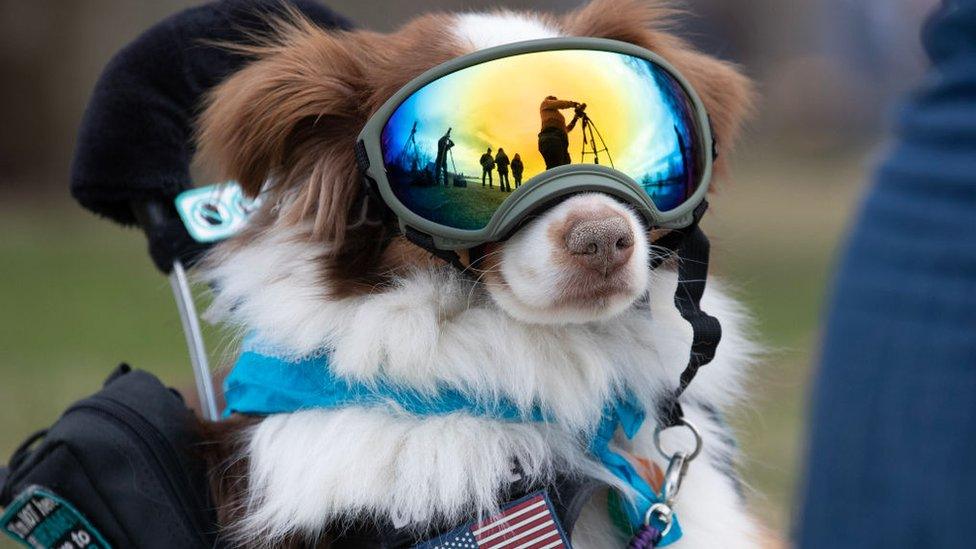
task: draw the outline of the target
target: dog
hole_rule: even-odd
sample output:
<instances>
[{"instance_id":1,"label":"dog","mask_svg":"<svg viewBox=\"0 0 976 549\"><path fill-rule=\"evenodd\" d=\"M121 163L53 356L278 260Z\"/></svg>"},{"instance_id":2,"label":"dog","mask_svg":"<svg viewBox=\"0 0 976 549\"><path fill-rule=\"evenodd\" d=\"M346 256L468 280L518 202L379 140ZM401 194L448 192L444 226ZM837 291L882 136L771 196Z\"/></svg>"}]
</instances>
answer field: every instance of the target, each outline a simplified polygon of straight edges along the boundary
<instances>
[{"instance_id":1,"label":"dog","mask_svg":"<svg viewBox=\"0 0 976 549\"><path fill-rule=\"evenodd\" d=\"M474 51L519 41L560 36L600 37L632 43L661 55L683 74L700 95L724 151L731 147L754 98L750 82L733 65L699 53L666 30L676 13L658 1L598 0L564 16L508 11L422 15L391 34L325 31L296 16L276 25L276 34L238 48L255 59L214 89L199 120L199 156L225 178L238 181L249 195L263 194L263 205L244 232L216 248L206 259L200 276L218 290L208 317L254 333L297 357L328 347L336 374L368 383L383 377L421 391L455 381L526 407L540 405L558 421L551 423L513 423L461 414L419 417L380 408L313 409L261 418L235 417L207 426L216 501L225 538L241 546L329 546L358 520L392 521L420 532L498 512L498 494L511 479L514 461L522 478L545 483L560 475L600 476L575 434L599 422L603 402L624 379L649 411L672 389L687 360L692 332L673 304L678 275L672 262L652 270L647 261L661 233L647 231L631 208L601 194L577 194L537 216L508 239L488 246L474 286L454 268L374 220L374 205L363 201L363 185L354 152L355 139L368 117L408 81L436 65ZM702 306L721 321L724 334L715 360L700 373L683 398L685 416L702 430L705 450L690 468L674 508L685 533L676 548L756 547L766 534L748 510L736 471L737 449L724 415L745 396L744 376L761 352L748 333L748 314L716 281L710 281ZM567 249L568 233L583 220L616 228L628 243L613 259L613 276L605 276ZM624 546L606 511L608 495L602 490L584 507L572 533L573 546L582 549ZM653 428L645 427L624 446L666 468L653 443ZM681 433L664 432L666 446L688 445ZM727 173L725 154L715 164L719 178Z\"/></svg>"}]
</instances>

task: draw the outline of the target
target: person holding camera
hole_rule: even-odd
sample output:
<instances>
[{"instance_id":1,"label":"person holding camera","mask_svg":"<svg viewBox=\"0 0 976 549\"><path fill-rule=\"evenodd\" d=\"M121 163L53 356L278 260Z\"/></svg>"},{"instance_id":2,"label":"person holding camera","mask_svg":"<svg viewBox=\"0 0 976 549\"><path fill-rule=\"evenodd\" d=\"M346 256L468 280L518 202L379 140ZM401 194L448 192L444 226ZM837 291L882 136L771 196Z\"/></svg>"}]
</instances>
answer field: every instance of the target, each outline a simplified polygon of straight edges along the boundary
<instances>
[{"instance_id":1,"label":"person holding camera","mask_svg":"<svg viewBox=\"0 0 976 549\"><path fill-rule=\"evenodd\" d=\"M440 184L442 176L444 186L449 186L449 181L447 163L449 152L455 145L450 136L452 128L448 128L447 132L437 141L437 155L435 161L435 173L434 180L435 184Z\"/></svg>"},{"instance_id":2,"label":"person holding camera","mask_svg":"<svg viewBox=\"0 0 976 549\"><path fill-rule=\"evenodd\" d=\"M540 106L541 130L538 136L538 147L548 169L571 163L568 134L572 130L585 109L586 105L578 102L566 100L561 100L551 95L545 98ZM575 114L571 122L567 125L561 110L575 108Z\"/></svg>"}]
</instances>

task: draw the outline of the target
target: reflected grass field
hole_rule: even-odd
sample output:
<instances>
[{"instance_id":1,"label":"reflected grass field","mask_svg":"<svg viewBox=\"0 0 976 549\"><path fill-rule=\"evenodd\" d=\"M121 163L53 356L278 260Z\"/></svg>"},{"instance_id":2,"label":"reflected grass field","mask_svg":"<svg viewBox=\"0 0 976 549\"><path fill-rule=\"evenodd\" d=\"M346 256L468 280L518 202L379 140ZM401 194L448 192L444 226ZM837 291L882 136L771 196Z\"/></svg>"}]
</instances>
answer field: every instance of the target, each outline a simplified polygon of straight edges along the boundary
<instances>
[{"instance_id":1,"label":"reflected grass field","mask_svg":"<svg viewBox=\"0 0 976 549\"><path fill-rule=\"evenodd\" d=\"M432 185L426 186L404 185L396 189L397 197L406 204L410 204L413 211L425 219L435 219L452 226L469 230L478 230L484 228L497 208L511 193L503 191L497 172L493 172L493 180L482 185L482 179L470 176L463 177L448 173L449 185ZM514 191L514 183L510 177L509 188Z\"/></svg>"},{"instance_id":2,"label":"reflected grass field","mask_svg":"<svg viewBox=\"0 0 976 549\"><path fill-rule=\"evenodd\" d=\"M0 305L0 462L29 432L49 424L72 401L96 390L120 360L156 373L168 384L189 388L193 385L180 326L167 281L151 267L141 232L122 229L92 216L64 198L0 201ZM738 162L735 182L718 190L705 226L714 243L714 272L731 283L755 314L758 333L771 350L767 362L753 373L755 398L734 420L747 458L744 475L757 492L755 502L770 523L785 529L795 486L806 393L821 304L836 245L858 194L863 155L807 159L783 153L767 157L753 153Z\"/></svg>"}]
</instances>

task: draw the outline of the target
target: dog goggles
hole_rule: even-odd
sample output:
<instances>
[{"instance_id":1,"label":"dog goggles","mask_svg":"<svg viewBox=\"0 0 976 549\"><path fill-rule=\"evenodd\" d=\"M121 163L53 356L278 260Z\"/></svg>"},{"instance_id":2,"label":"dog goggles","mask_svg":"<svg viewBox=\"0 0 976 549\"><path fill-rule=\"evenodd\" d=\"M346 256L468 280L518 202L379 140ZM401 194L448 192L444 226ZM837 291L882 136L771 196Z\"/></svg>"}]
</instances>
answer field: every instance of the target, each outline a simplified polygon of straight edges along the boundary
<instances>
[{"instance_id":1,"label":"dog goggles","mask_svg":"<svg viewBox=\"0 0 976 549\"><path fill-rule=\"evenodd\" d=\"M398 218L402 227L429 236L434 248L456 249L504 239L535 211L568 195L586 191L606 193L634 206L651 227L680 228L691 224L694 210L705 197L712 167L713 145L707 114L695 92L676 70L651 51L623 42L590 38L558 38L525 42L480 51L435 67L407 84L373 115L359 136L358 157L369 183Z\"/></svg>"}]
</instances>

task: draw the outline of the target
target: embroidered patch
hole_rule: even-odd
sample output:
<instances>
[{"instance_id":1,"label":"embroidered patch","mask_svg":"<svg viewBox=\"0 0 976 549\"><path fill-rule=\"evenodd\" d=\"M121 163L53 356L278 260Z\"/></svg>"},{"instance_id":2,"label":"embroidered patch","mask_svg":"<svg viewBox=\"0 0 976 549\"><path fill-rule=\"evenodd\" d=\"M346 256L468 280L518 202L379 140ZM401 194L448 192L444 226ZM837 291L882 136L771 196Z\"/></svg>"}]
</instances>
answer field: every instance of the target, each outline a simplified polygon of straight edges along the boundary
<instances>
[{"instance_id":1,"label":"embroidered patch","mask_svg":"<svg viewBox=\"0 0 976 549\"><path fill-rule=\"evenodd\" d=\"M88 548L95 549L107 549L111 547L101 534L92 525L71 503L45 488L37 486L31 486L26 489L13 501L0 518L0 528L12 538L28 547L39 548L74 549Z\"/></svg>"},{"instance_id":2,"label":"embroidered patch","mask_svg":"<svg viewBox=\"0 0 976 549\"><path fill-rule=\"evenodd\" d=\"M481 521L474 521L437 538L415 546L414 549L481 549L525 547L544 549L571 548L545 491L538 491L502 507L501 513Z\"/></svg>"}]
</instances>

